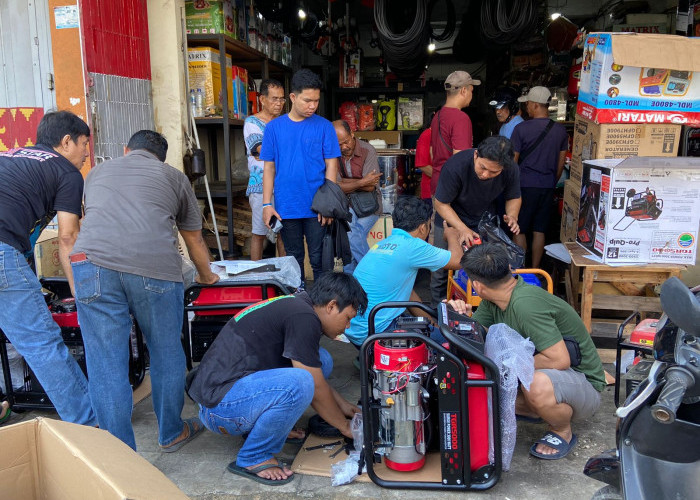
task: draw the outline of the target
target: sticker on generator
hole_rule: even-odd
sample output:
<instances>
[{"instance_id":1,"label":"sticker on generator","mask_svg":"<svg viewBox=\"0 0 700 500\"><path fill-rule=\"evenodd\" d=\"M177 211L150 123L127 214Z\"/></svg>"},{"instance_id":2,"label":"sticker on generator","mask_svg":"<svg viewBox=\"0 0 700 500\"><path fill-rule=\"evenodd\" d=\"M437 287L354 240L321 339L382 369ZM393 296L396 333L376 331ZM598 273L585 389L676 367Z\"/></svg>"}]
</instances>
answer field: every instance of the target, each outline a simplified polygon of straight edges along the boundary
<instances>
[{"instance_id":1,"label":"sticker on generator","mask_svg":"<svg viewBox=\"0 0 700 500\"><path fill-rule=\"evenodd\" d=\"M381 354L380 357L380 363L383 365L389 365L390 363L390 356L386 354Z\"/></svg>"},{"instance_id":2,"label":"sticker on generator","mask_svg":"<svg viewBox=\"0 0 700 500\"><path fill-rule=\"evenodd\" d=\"M444 428L443 437L443 449L446 451L455 451L460 449L459 422L458 423L459 414L456 412L442 412L443 430Z\"/></svg>"}]
</instances>

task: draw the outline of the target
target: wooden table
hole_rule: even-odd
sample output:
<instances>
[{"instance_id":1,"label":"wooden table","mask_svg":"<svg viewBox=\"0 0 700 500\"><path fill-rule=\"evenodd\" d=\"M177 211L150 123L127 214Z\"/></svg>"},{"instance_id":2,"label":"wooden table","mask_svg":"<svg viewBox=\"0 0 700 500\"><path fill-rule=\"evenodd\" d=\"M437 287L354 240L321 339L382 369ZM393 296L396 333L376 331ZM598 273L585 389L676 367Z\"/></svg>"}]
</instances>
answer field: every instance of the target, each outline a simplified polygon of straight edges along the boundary
<instances>
[{"instance_id":1,"label":"wooden table","mask_svg":"<svg viewBox=\"0 0 700 500\"><path fill-rule=\"evenodd\" d=\"M678 277L682 271L686 269L686 265L674 264L643 264L617 267L603 264L587 257L590 253L578 244L569 242L564 244L571 256L570 281L567 285L567 294L570 304L577 309L579 284L581 287L580 315L587 329L592 332L592 309L619 310L632 312L636 310L644 312L661 312L660 299L656 296L640 296L639 291L633 284L641 284L649 286L655 286L674 276ZM594 294L593 289L594 282L606 282L611 284L620 291L623 295ZM581 268L583 270L581 280L579 277Z\"/></svg>"}]
</instances>

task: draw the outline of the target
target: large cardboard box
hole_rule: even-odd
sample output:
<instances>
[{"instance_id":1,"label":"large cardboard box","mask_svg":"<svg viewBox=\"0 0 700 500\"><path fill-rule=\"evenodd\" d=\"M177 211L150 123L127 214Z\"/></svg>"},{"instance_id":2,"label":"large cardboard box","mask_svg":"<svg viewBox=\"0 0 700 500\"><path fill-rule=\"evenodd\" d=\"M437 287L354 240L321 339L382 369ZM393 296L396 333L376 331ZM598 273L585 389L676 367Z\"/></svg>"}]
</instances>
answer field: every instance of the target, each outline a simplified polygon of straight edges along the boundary
<instances>
[{"instance_id":1,"label":"large cardboard box","mask_svg":"<svg viewBox=\"0 0 700 500\"><path fill-rule=\"evenodd\" d=\"M356 138L362 139L368 142L376 139L385 141L388 149L401 149L402 141L402 135L400 131L361 131L357 130L354 134Z\"/></svg>"},{"instance_id":2,"label":"large cardboard box","mask_svg":"<svg viewBox=\"0 0 700 500\"><path fill-rule=\"evenodd\" d=\"M676 156L681 136L682 126L674 124L598 124L581 116L577 116L574 131L572 158L570 165L570 177L580 185L581 181L583 161L594 159L615 158L626 158L632 156Z\"/></svg>"},{"instance_id":3,"label":"large cardboard box","mask_svg":"<svg viewBox=\"0 0 700 500\"><path fill-rule=\"evenodd\" d=\"M671 35L628 33L592 33L585 39L584 58L582 67L577 112L587 118L602 123L677 123L681 124L700 123L700 40Z\"/></svg>"},{"instance_id":4,"label":"large cardboard box","mask_svg":"<svg viewBox=\"0 0 700 500\"><path fill-rule=\"evenodd\" d=\"M382 214L370 230L367 236L367 242L369 247L371 248L382 240L389 237L393 228L393 220L390 214Z\"/></svg>"},{"instance_id":5,"label":"large cardboard box","mask_svg":"<svg viewBox=\"0 0 700 500\"><path fill-rule=\"evenodd\" d=\"M36 273L39 278L44 277L52 277L65 276L59 257L59 246L58 233L57 229L47 228L42 231L34 247L34 254Z\"/></svg>"},{"instance_id":6,"label":"large cardboard box","mask_svg":"<svg viewBox=\"0 0 700 500\"><path fill-rule=\"evenodd\" d=\"M200 91L204 94L203 98L204 116L223 116L220 55L218 50L210 47L190 47L188 51L188 70L190 90ZM232 81L232 61L231 56L226 54L226 61L227 81ZM233 114L233 93L229 87L227 95L229 114Z\"/></svg>"},{"instance_id":7,"label":"large cardboard box","mask_svg":"<svg viewBox=\"0 0 700 500\"><path fill-rule=\"evenodd\" d=\"M578 222L579 208L579 204L581 192L581 184L569 178L564 184L563 203L560 230L560 242L572 242L576 241L576 233Z\"/></svg>"},{"instance_id":8,"label":"large cardboard box","mask_svg":"<svg viewBox=\"0 0 700 500\"><path fill-rule=\"evenodd\" d=\"M0 441L2 448L0 455L0 498L10 500L90 500L94 499L113 500L129 499L134 500L187 500L187 496L180 490L161 472L130 448L105 430L44 418L39 418L0 428Z\"/></svg>"},{"instance_id":9,"label":"large cardboard box","mask_svg":"<svg viewBox=\"0 0 700 500\"><path fill-rule=\"evenodd\" d=\"M700 222L700 158L685 158L633 157L622 161L614 160L592 160L584 163L583 175L577 231L577 242L598 256L606 263L663 263L694 264L696 257L698 229Z\"/></svg>"},{"instance_id":10,"label":"large cardboard box","mask_svg":"<svg viewBox=\"0 0 700 500\"><path fill-rule=\"evenodd\" d=\"M234 12L233 4L232 0L195 0L195 1L185 1L186 27L187 34L224 34L234 38L237 38L237 18Z\"/></svg>"}]
</instances>

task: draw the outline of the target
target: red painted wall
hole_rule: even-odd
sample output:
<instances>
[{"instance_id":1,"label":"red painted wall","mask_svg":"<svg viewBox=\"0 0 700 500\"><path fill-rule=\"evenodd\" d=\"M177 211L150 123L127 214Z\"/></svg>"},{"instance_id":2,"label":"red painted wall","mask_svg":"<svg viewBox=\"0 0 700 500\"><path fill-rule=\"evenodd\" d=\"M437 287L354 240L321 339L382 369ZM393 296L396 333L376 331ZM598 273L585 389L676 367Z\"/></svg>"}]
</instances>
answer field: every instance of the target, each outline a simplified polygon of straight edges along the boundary
<instances>
[{"instance_id":1,"label":"red painted wall","mask_svg":"<svg viewBox=\"0 0 700 500\"><path fill-rule=\"evenodd\" d=\"M81 26L83 31L86 71L140 79L151 79L148 37L147 0L81 0Z\"/></svg>"},{"instance_id":2,"label":"red painted wall","mask_svg":"<svg viewBox=\"0 0 700 500\"><path fill-rule=\"evenodd\" d=\"M31 146L35 144L37 127L44 114L43 108L0 108L0 152L19 147Z\"/></svg>"}]
</instances>

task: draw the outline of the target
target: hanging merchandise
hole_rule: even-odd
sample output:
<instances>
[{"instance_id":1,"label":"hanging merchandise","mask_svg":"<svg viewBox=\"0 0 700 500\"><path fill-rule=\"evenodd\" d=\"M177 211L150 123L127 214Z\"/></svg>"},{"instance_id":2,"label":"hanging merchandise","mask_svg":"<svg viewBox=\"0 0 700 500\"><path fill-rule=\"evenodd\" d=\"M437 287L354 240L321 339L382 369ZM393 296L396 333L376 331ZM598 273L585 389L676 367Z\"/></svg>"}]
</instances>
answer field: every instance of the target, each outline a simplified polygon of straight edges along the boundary
<instances>
[{"instance_id":1,"label":"hanging merchandise","mask_svg":"<svg viewBox=\"0 0 700 500\"><path fill-rule=\"evenodd\" d=\"M527 38L538 29L538 3L534 0L520 0L516 2L509 0L490 0L484 2L481 11L481 32L487 41L497 45L510 45Z\"/></svg>"},{"instance_id":2,"label":"hanging merchandise","mask_svg":"<svg viewBox=\"0 0 700 500\"><path fill-rule=\"evenodd\" d=\"M358 105L358 130L363 131L371 131L375 130L374 107L370 104L366 103Z\"/></svg>"},{"instance_id":3,"label":"hanging merchandise","mask_svg":"<svg viewBox=\"0 0 700 500\"><path fill-rule=\"evenodd\" d=\"M393 9L390 16L392 23L389 25L388 0L375 0L374 11L374 18L382 51L389 69L400 78L415 78L424 71L428 56L427 48L431 34L429 19L427 13L427 0L415 0L415 10L409 12ZM405 28L397 34L395 30L401 25Z\"/></svg>"},{"instance_id":4,"label":"hanging merchandise","mask_svg":"<svg viewBox=\"0 0 700 500\"><path fill-rule=\"evenodd\" d=\"M351 101L346 101L341 104L339 108L339 114L341 119L347 122L350 128L353 132L358 130L358 107L356 103Z\"/></svg>"},{"instance_id":5,"label":"hanging merchandise","mask_svg":"<svg viewBox=\"0 0 700 500\"><path fill-rule=\"evenodd\" d=\"M579 88L583 57L579 57L574 60L572 64L569 72L568 89L568 93L570 98L578 98Z\"/></svg>"},{"instance_id":6,"label":"hanging merchandise","mask_svg":"<svg viewBox=\"0 0 700 500\"><path fill-rule=\"evenodd\" d=\"M396 101L392 100L384 100L378 102L377 108L376 125L378 130L395 130L396 126Z\"/></svg>"},{"instance_id":7,"label":"hanging merchandise","mask_svg":"<svg viewBox=\"0 0 700 500\"><path fill-rule=\"evenodd\" d=\"M339 87L344 88L360 88L360 72L361 52L359 48L346 53L342 51L340 53L339 76Z\"/></svg>"}]
</instances>

